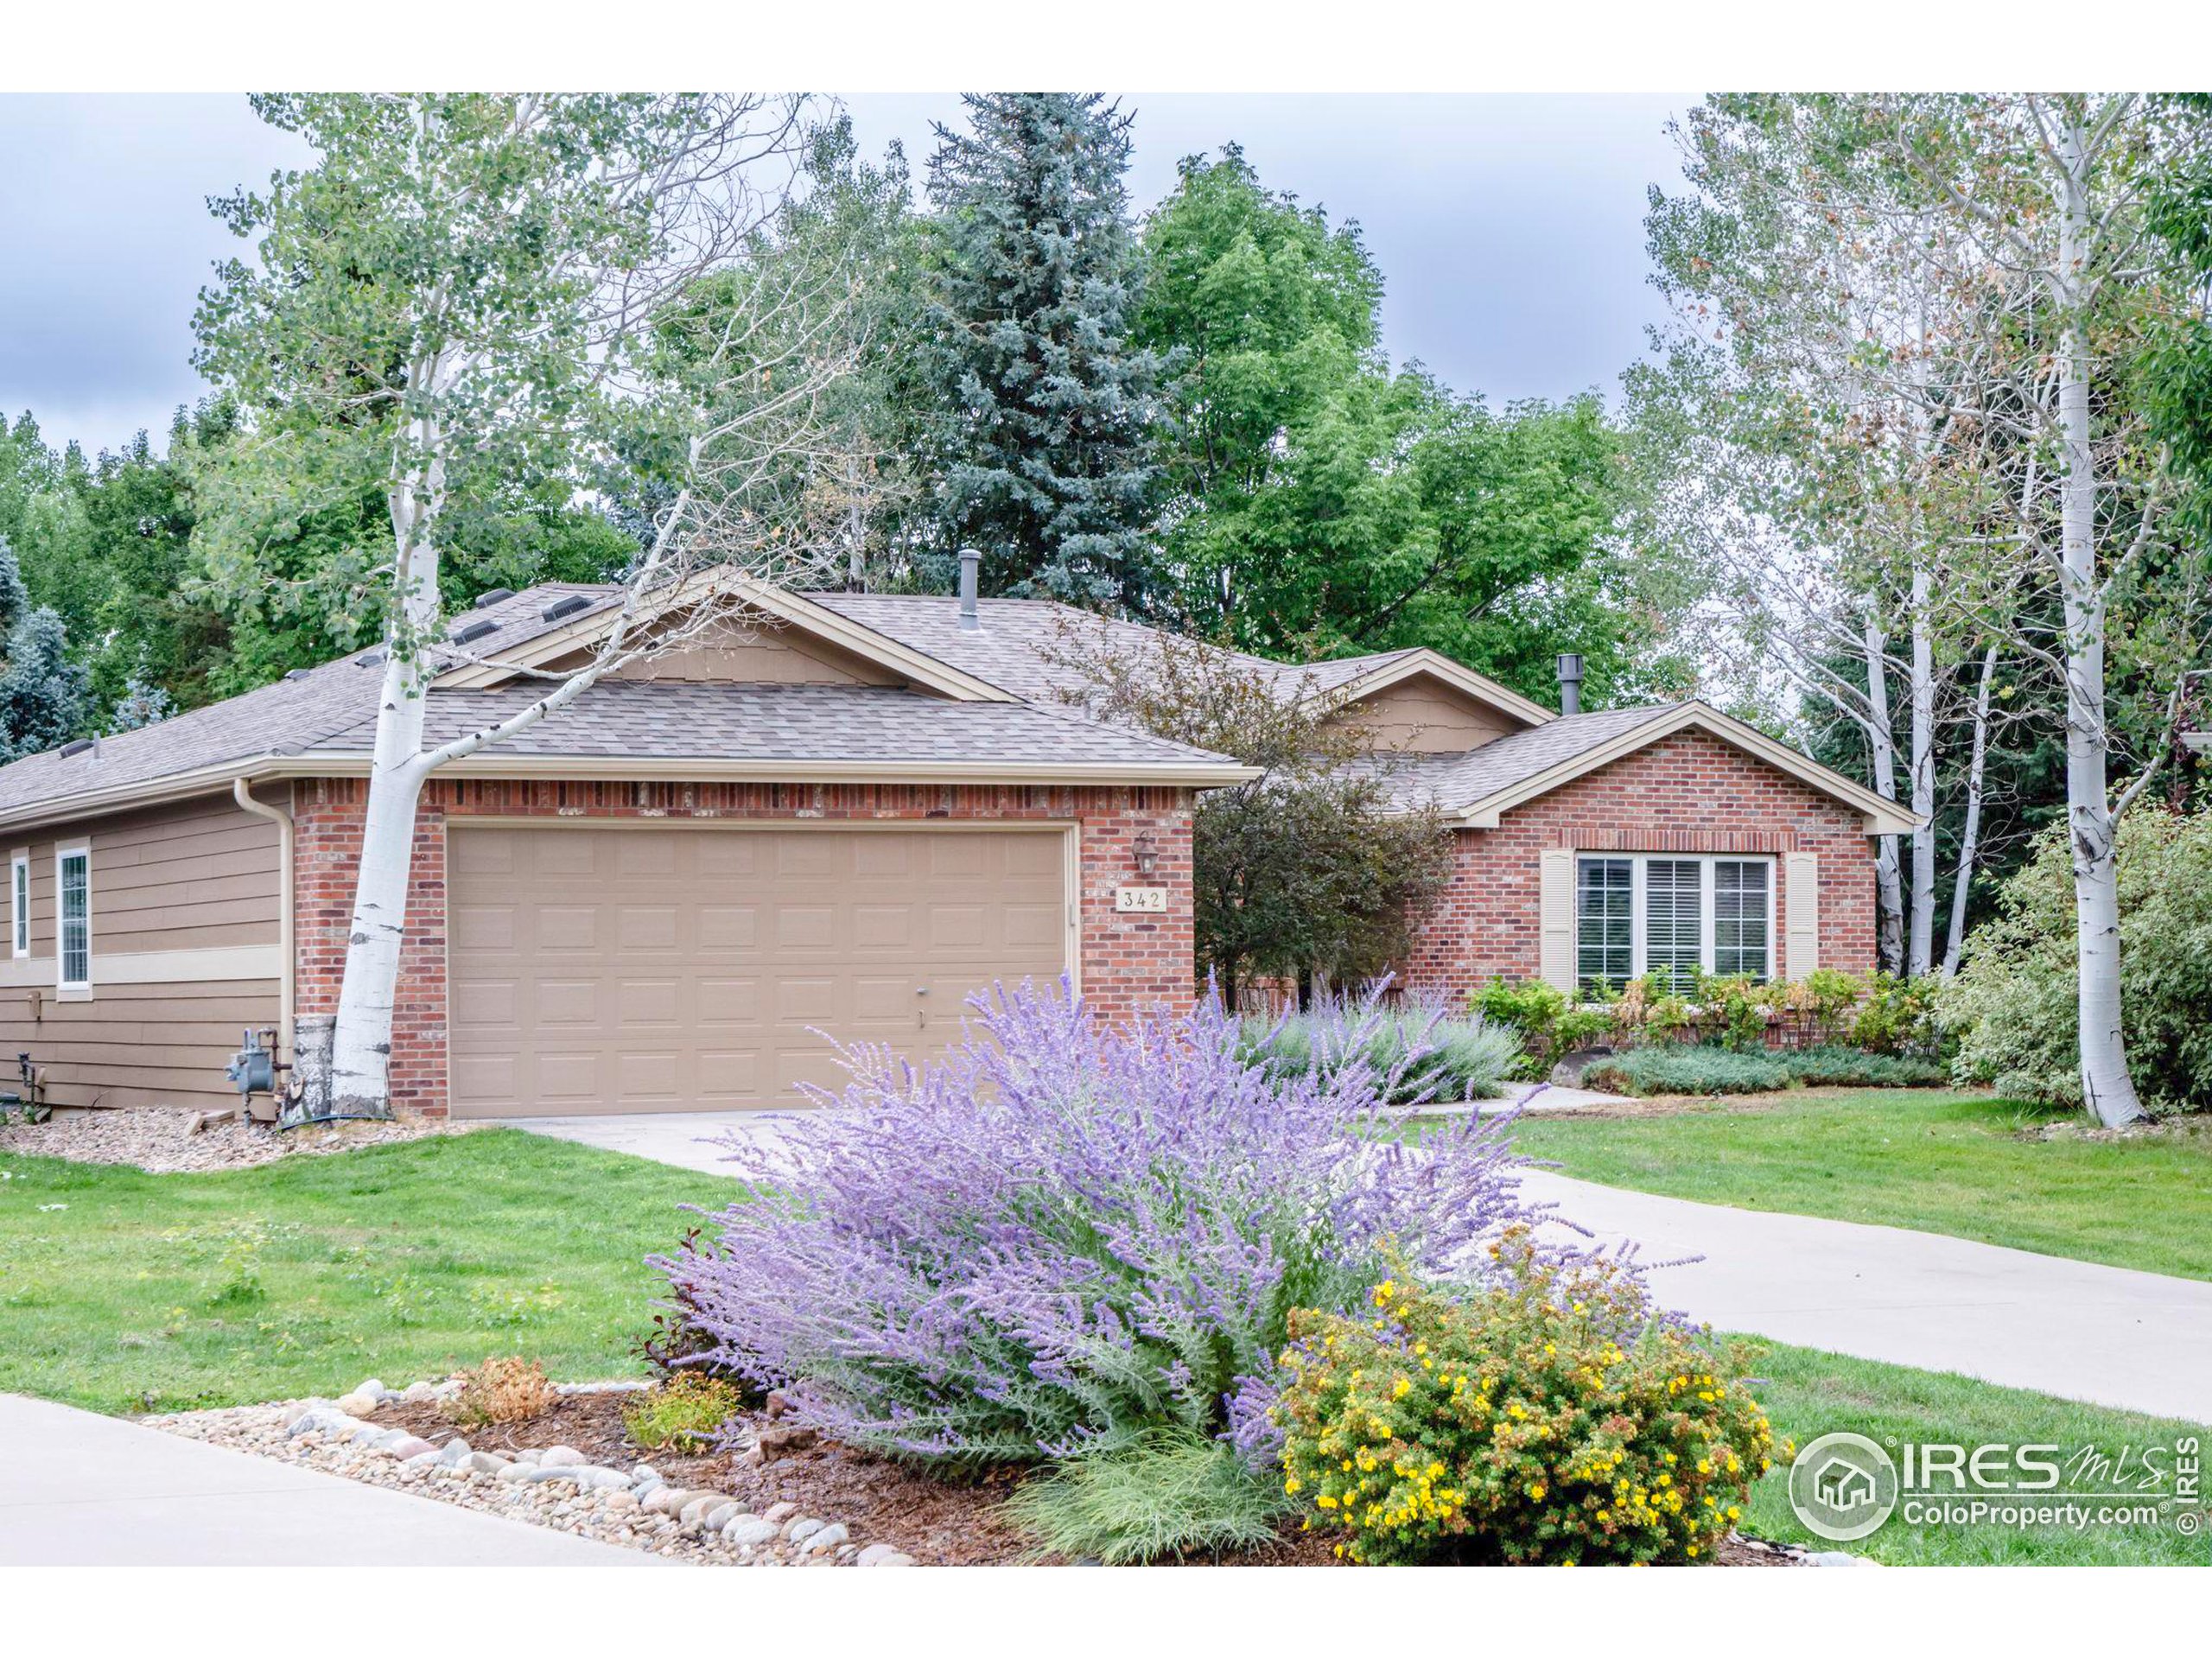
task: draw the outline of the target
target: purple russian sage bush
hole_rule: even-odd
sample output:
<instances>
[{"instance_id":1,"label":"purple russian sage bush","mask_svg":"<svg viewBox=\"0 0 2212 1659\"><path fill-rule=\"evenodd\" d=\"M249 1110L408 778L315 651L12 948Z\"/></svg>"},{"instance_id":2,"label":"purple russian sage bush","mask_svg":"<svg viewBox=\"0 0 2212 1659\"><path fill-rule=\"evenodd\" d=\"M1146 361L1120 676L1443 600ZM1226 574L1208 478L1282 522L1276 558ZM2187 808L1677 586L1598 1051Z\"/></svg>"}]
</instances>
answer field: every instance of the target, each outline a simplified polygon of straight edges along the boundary
<instances>
[{"instance_id":1,"label":"purple russian sage bush","mask_svg":"<svg viewBox=\"0 0 2212 1659\"><path fill-rule=\"evenodd\" d=\"M1463 1118L1409 1147L1380 1128L1376 1110L1402 1081L1363 1065L1323 1064L1275 1077L1243 1057L1238 1020L1210 998L1191 1014L1100 1030L1076 1001L1027 985L978 1001L965 1045L919 1071L877 1048L843 1051L853 1081L840 1100L798 1121L755 1198L713 1217L714 1238L654 1264L686 1288L712 1349L702 1358L783 1392L801 1420L876 1450L979 1465L1063 1457L1172 1425L1226 1436L1257 1456L1292 1308L1350 1309L1388 1273L1485 1271L1484 1243L1523 1212L1510 1144L1497 1123Z\"/></svg>"}]
</instances>

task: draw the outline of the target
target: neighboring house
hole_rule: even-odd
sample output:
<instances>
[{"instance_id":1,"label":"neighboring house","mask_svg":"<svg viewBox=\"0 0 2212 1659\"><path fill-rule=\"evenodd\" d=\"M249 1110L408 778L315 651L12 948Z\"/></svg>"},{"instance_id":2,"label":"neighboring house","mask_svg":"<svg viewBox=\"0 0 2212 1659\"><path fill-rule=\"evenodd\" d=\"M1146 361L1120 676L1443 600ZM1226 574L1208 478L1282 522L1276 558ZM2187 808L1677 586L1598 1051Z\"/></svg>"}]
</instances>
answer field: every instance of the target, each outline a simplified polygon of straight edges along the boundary
<instances>
[{"instance_id":1,"label":"neighboring house","mask_svg":"<svg viewBox=\"0 0 2212 1659\"><path fill-rule=\"evenodd\" d=\"M993 981L1067 974L1103 1018L1186 1002L1192 990L1191 830L1196 791L1253 775L1223 758L1087 718L1059 643L1074 613L1046 602L752 590L760 626L731 622L607 680L518 738L439 771L421 800L392 1066L400 1101L469 1116L741 1107L788 1100L798 1081L836 1079L817 1030L926 1055L957 1036L963 998ZM372 649L158 725L0 767L0 844L10 849L10 953L0 961L0 1042L46 1066L56 1104L116 1106L229 1100L221 1067L242 1032L336 1006L380 677ZM1300 668L1256 664L1284 685L1328 696L1400 754L1391 787L1441 803L1461 833L1458 877L1421 932L1408 977L1416 988L1459 993L1491 975L1620 977L1664 959L1796 976L1819 961L1864 968L1873 953L1872 863L1866 836L1909 828L1910 819L1850 782L1698 703L1561 717L1428 651L1407 651ZM426 715L432 741L480 727L536 694L517 671L582 663L614 613L613 589L556 586L494 596L453 626L468 649L435 679Z\"/></svg>"}]
</instances>

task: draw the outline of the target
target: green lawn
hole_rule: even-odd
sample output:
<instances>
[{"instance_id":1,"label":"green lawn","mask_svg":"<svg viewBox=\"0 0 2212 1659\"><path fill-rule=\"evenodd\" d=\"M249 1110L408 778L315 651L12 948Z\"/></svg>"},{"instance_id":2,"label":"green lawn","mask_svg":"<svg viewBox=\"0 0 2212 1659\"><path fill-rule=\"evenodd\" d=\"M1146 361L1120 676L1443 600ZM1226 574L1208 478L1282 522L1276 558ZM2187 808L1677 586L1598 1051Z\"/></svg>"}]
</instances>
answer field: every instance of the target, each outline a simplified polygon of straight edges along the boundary
<instances>
[{"instance_id":1,"label":"green lawn","mask_svg":"<svg viewBox=\"0 0 2212 1659\"><path fill-rule=\"evenodd\" d=\"M1904 1442L1963 1445L2044 1443L2067 1449L2094 1445L2117 1463L2123 1446L2173 1446L2177 1437L2205 1438L2212 1430L2197 1426L2082 1405L1959 1377L1775 1344L1766 1346L1753 1386L1777 1431L1802 1446L1823 1433L1858 1431L1895 1452ZM1891 1564L2212 1564L2212 1546L2202 1534L2187 1537L2170 1522L2082 1530L2050 1528L2020 1530L1989 1525L1914 1529L1898 1513L1867 1538L1845 1546L1827 1543L1803 1529L1790 1510L1784 1470L1778 1466L1757 1486L1741 1528L1752 1535L1862 1554Z\"/></svg>"},{"instance_id":2,"label":"green lawn","mask_svg":"<svg viewBox=\"0 0 2212 1659\"><path fill-rule=\"evenodd\" d=\"M2023 1138L2020 1131L2051 1123L2051 1116L2018 1103L1942 1090L1820 1090L1696 1104L1679 1112L1642 1117L1555 1117L1525 1120L1516 1130L1519 1147L1573 1175L1608 1185L1732 1205L1923 1230L2068 1257L2190 1277L2212 1278L2212 1121L2180 1125L2140 1139Z\"/></svg>"},{"instance_id":3,"label":"green lawn","mask_svg":"<svg viewBox=\"0 0 2212 1659\"><path fill-rule=\"evenodd\" d=\"M0 1387L112 1412L180 1409L342 1390L373 1373L395 1387L499 1353L527 1353L558 1380L607 1376L637 1370L628 1345L645 1327L657 1281L642 1258L678 1239L690 1219L677 1206L727 1199L736 1184L518 1131L494 1129L280 1162L221 1174L170 1174L0 1154Z\"/></svg>"},{"instance_id":4,"label":"green lawn","mask_svg":"<svg viewBox=\"0 0 2212 1659\"><path fill-rule=\"evenodd\" d=\"M164 1175L0 1154L0 1387L114 1412L177 1409L342 1390L372 1372L395 1385L499 1353L525 1353L560 1378L601 1377L639 1370L630 1352L658 1285L641 1260L682 1234L684 1203L715 1204L741 1191L734 1183L513 1131L490 1130L210 1175ZM1776 1346L1758 1362L1759 1391L1780 1433L1802 1442L1847 1427L1885 1440L2032 1440L2113 1446L2170 1439L2181 1427L1919 1371ZM1915 1532L1895 1521L1855 1549L1887 1560L2204 1561L2204 1545L2154 1528L2104 1533ZM1757 1535L1812 1542L1793 1520L1780 1470L1758 1489L1745 1526Z\"/></svg>"}]
</instances>

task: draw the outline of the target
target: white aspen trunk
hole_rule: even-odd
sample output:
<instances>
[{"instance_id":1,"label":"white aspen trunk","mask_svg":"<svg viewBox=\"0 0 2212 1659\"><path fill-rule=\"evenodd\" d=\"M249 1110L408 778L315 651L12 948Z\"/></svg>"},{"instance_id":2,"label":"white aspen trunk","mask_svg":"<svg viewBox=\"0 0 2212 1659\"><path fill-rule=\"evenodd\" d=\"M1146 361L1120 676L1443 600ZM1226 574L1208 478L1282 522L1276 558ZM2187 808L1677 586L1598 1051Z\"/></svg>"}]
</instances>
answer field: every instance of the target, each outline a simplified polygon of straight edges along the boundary
<instances>
[{"instance_id":1,"label":"white aspen trunk","mask_svg":"<svg viewBox=\"0 0 2212 1659\"><path fill-rule=\"evenodd\" d=\"M1962 828L1942 976L1947 980L1955 977L1960 967L1972 879L1976 867L1993 683L1999 652L1993 642L1985 652L1976 698Z\"/></svg>"},{"instance_id":2,"label":"white aspen trunk","mask_svg":"<svg viewBox=\"0 0 2212 1659\"><path fill-rule=\"evenodd\" d=\"M2108 792L2105 669L2105 611L2097 582L2095 545L2096 491L2082 271L2089 231L2083 136L2077 119L2069 119L2060 135L2059 257L2052 281L2063 319L2058 344L2058 415L2064 471L2059 484L2062 536L2060 582L2067 634L2066 715L2068 824L2076 899L2079 1045L2085 1106L2106 1127L2118 1127L2144 1116L2127 1066L2122 1022L2115 824Z\"/></svg>"},{"instance_id":3,"label":"white aspen trunk","mask_svg":"<svg viewBox=\"0 0 2212 1659\"><path fill-rule=\"evenodd\" d=\"M426 705L423 652L435 628L439 610L436 522L443 497L444 467L438 447L442 436L431 416L416 416L407 429L415 459L391 493L396 553L395 616L389 628L356 886L333 1046L328 1103L308 1103L310 1116L390 1116L390 1062L399 966L404 938L414 828L422 785L428 773L422 748ZM398 636L411 637L416 649L400 649Z\"/></svg>"},{"instance_id":4,"label":"white aspen trunk","mask_svg":"<svg viewBox=\"0 0 2212 1659\"><path fill-rule=\"evenodd\" d=\"M1896 802L1895 747L1885 677L1886 641L1871 609L1863 622L1863 639L1868 679L1870 764L1875 791L1885 801ZM1878 951L1879 964L1894 972L1904 967L1903 911L1897 836L1878 837L1877 860L1878 925Z\"/></svg>"},{"instance_id":5,"label":"white aspen trunk","mask_svg":"<svg viewBox=\"0 0 2212 1659\"><path fill-rule=\"evenodd\" d=\"M1912 585L1911 657L1910 695L1910 805L1922 822L1911 836L1910 863L1911 881L1906 972L1914 977L1929 974L1932 966L1936 861L1934 728L1935 721L1935 672L1929 622L1929 576L1916 549Z\"/></svg>"}]
</instances>

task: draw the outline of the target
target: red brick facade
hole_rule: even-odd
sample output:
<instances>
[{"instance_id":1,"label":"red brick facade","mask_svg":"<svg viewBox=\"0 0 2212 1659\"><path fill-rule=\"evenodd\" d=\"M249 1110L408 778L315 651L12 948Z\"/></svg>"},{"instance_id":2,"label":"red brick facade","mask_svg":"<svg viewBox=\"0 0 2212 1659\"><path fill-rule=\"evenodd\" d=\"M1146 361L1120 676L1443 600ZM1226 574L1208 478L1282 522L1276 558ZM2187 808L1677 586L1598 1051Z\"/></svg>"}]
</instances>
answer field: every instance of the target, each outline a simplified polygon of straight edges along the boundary
<instances>
[{"instance_id":1,"label":"red brick facade","mask_svg":"<svg viewBox=\"0 0 2212 1659\"><path fill-rule=\"evenodd\" d=\"M1117 1021L1152 1007L1187 1005L1192 995L1192 792L1185 789L968 785L685 784L434 779L426 788L418 815L394 1038L392 1075L395 1098L436 1113L447 1108L446 822L457 817L836 821L1073 821L1078 824L1080 982L1086 1001L1100 1017ZM318 779L295 786L297 1011L307 1014L334 1009L340 983L366 791L364 779ZM1114 889L1138 882L1134 849L1139 835L1150 835L1156 864L1142 884L1168 887L1171 908L1165 917L1116 913Z\"/></svg>"},{"instance_id":2,"label":"red brick facade","mask_svg":"<svg viewBox=\"0 0 2212 1659\"><path fill-rule=\"evenodd\" d=\"M1858 812L1702 731L1680 731L1505 813L1497 830L1457 831L1457 868L1449 888L1418 925L1406 976L1408 989L1456 998L1497 976L1518 981L1540 976L1539 855L1544 850L1713 853L1814 852L1820 858L1819 957L1822 965L1865 973L1873 965L1876 934L1873 849ZM1783 860L1776 858L1777 936L1788 901Z\"/></svg>"}]
</instances>

